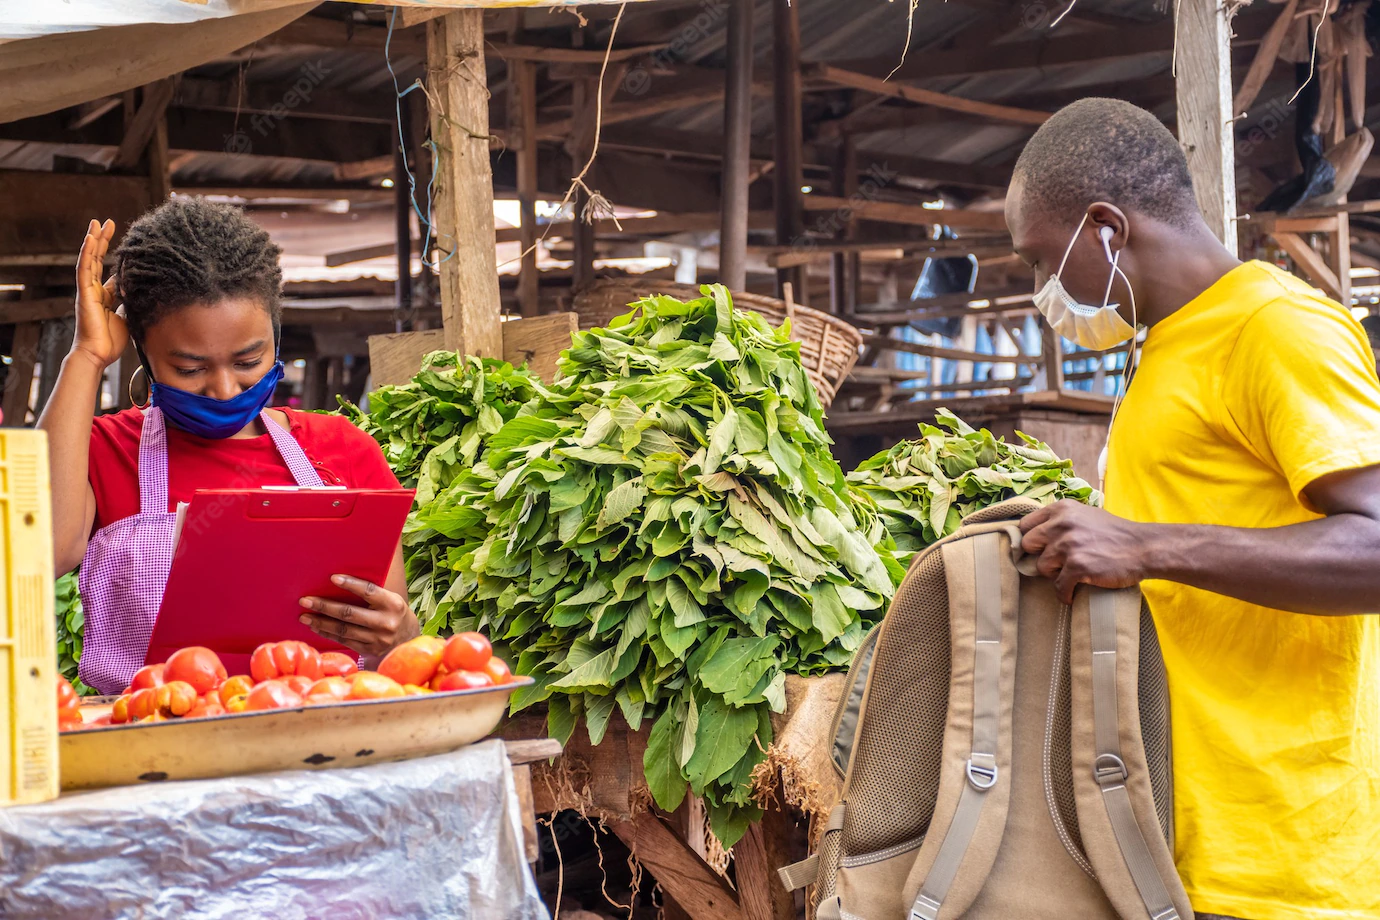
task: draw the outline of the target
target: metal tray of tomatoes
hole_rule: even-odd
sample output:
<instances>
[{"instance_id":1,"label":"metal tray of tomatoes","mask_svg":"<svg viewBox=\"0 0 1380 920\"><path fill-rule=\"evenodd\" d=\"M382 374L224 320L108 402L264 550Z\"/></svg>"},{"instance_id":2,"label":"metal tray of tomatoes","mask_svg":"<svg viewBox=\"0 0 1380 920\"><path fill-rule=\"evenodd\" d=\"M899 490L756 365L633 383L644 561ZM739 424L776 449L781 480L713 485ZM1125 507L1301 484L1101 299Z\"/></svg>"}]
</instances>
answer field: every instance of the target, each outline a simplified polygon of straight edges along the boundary
<instances>
[{"instance_id":1,"label":"metal tray of tomatoes","mask_svg":"<svg viewBox=\"0 0 1380 920\"><path fill-rule=\"evenodd\" d=\"M153 782L212 778L291 769L321 769L393 761L451 751L486 737L498 726L512 691L532 683L531 678L517 677L499 686L383 699L348 701L333 704L229 714L214 717L113 725L61 734L58 754L63 792ZM83 715L88 721L109 710L109 701L83 706Z\"/></svg>"}]
</instances>

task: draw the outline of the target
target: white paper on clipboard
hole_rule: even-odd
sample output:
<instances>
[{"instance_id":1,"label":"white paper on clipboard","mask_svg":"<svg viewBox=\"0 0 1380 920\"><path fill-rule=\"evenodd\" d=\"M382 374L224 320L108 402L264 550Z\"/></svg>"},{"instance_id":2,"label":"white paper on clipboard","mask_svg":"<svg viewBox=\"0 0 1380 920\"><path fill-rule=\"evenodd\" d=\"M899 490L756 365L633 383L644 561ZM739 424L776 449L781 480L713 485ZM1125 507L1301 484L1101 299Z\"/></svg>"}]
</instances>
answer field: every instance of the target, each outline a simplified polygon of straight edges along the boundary
<instances>
[{"instance_id":1,"label":"white paper on clipboard","mask_svg":"<svg viewBox=\"0 0 1380 920\"><path fill-rule=\"evenodd\" d=\"M176 510L174 535L173 536L174 555L179 545L181 535L185 521L187 511L190 503L186 502L178 502Z\"/></svg>"}]
</instances>

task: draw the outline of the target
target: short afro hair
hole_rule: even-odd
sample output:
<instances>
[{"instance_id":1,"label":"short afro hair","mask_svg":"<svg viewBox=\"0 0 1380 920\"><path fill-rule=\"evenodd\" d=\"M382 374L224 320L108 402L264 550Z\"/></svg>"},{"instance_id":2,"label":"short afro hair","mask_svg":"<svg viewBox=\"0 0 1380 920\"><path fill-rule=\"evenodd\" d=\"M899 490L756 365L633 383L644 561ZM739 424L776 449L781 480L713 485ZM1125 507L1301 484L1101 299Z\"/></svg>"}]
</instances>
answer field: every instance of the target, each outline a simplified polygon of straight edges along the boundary
<instances>
[{"instance_id":1,"label":"short afro hair","mask_svg":"<svg viewBox=\"0 0 1380 920\"><path fill-rule=\"evenodd\" d=\"M1023 179L1024 204L1075 222L1091 203L1099 200L1138 211L1172 225L1187 228L1198 212L1186 159L1175 137L1152 113L1124 101L1094 97L1076 101L1054 113L1034 134L1015 163L1014 176Z\"/></svg>"},{"instance_id":2,"label":"short afro hair","mask_svg":"<svg viewBox=\"0 0 1380 920\"><path fill-rule=\"evenodd\" d=\"M131 224L116 252L115 275L132 336L141 343L148 328L164 316L189 305L213 303L230 297L246 297L259 301L272 317L276 337L281 315L280 293L282 274L279 259L281 251L266 232L237 207L209 202L203 198L178 196L147 213Z\"/></svg>"}]
</instances>

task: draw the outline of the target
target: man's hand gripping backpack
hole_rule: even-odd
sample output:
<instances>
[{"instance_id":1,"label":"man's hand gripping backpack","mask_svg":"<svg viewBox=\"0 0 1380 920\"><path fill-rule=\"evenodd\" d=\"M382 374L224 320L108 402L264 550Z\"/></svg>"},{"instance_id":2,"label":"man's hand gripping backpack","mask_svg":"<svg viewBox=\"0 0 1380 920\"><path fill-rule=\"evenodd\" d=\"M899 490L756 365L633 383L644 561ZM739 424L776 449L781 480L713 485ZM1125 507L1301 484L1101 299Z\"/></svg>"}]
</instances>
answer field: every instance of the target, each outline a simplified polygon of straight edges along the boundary
<instances>
[{"instance_id":1,"label":"man's hand gripping backpack","mask_svg":"<svg viewBox=\"0 0 1380 920\"><path fill-rule=\"evenodd\" d=\"M845 781L816 856L780 871L788 889L812 883L819 920L898 920L1122 918L1192 920L1194 914L1174 869L1168 702L1162 661L1152 620L1137 589L1110 591L1081 586L1070 609L1021 552L1017 520L1037 506L1019 498L971 515L958 532L917 556L883 620L859 650L835 722L833 758Z\"/></svg>"}]
</instances>

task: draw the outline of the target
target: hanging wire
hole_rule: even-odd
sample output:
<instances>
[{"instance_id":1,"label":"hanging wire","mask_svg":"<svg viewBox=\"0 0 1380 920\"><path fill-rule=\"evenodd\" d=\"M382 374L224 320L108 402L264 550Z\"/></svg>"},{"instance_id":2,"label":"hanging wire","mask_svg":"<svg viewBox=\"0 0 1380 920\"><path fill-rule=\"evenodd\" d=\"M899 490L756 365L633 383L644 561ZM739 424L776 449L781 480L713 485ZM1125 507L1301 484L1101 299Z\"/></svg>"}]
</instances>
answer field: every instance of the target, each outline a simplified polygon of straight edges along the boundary
<instances>
[{"instance_id":1,"label":"hanging wire","mask_svg":"<svg viewBox=\"0 0 1380 920\"><path fill-rule=\"evenodd\" d=\"M392 36L399 10L395 6L390 16L385 42L385 62L395 89L395 109L399 143L403 153L402 160L409 187L409 200L423 232L423 238L420 256L423 267L438 271L441 264L453 257L456 251L454 246L444 258L434 262L428 261L434 229L434 190L438 159L433 138L428 140L421 145L431 150L431 175L426 188L426 213L422 212L416 197L416 178L407 161L407 139L403 136L401 108L403 97L416 90L427 91L420 77L404 89L400 89L397 75L392 63L390 49Z\"/></svg>"}]
</instances>

